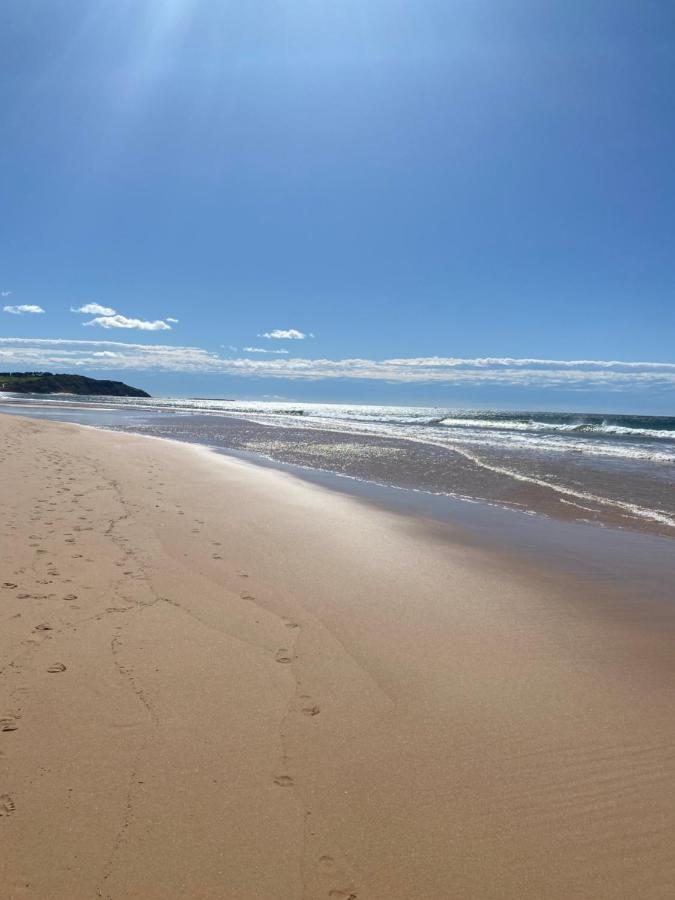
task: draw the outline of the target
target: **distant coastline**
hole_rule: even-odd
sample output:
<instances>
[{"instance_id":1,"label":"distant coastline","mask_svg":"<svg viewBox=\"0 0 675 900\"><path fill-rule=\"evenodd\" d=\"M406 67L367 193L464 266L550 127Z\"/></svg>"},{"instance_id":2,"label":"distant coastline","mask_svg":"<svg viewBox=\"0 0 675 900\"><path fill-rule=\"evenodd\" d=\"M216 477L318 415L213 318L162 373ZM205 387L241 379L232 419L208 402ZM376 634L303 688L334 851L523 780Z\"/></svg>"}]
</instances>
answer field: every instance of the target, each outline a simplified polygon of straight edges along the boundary
<instances>
[{"instance_id":1,"label":"distant coastline","mask_svg":"<svg viewBox=\"0 0 675 900\"><path fill-rule=\"evenodd\" d=\"M50 372L1 372L0 377L0 392L28 394L71 394L83 396L113 396L150 398L150 394L141 389L130 386L120 381L97 379L75 374L54 374Z\"/></svg>"}]
</instances>

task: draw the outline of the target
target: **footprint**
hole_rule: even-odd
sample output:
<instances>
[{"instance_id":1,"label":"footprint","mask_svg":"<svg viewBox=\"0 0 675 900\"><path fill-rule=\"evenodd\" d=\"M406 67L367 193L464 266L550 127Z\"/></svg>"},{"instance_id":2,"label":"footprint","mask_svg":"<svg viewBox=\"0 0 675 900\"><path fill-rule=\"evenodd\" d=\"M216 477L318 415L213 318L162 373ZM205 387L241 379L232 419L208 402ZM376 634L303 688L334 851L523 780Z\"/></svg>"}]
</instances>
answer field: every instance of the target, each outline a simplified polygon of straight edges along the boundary
<instances>
[{"instance_id":1,"label":"footprint","mask_svg":"<svg viewBox=\"0 0 675 900\"><path fill-rule=\"evenodd\" d=\"M52 626L49 625L45 623L40 623L42 624L38 624L35 628L36 631L46 631L53 630Z\"/></svg>"},{"instance_id":2,"label":"footprint","mask_svg":"<svg viewBox=\"0 0 675 900\"><path fill-rule=\"evenodd\" d=\"M0 817L6 817L12 814L15 810L15 806L14 802L10 796L6 794L2 794L0 797Z\"/></svg>"},{"instance_id":3,"label":"footprint","mask_svg":"<svg viewBox=\"0 0 675 900\"><path fill-rule=\"evenodd\" d=\"M285 622L285 627L289 629L295 629L300 628L298 624L294 622Z\"/></svg>"},{"instance_id":4,"label":"footprint","mask_svg":"<svg viewBox=\"0 0 675 900\"><path fill-rule=\"evenodd\" d=\"M19 586L15 583L9 582L4 582L2 586L7 589L14 589L18 587Z\"/></svg>"},{"instance_id":5,"label":"footprint","mask_svg":"<svg viewBox=\"0 0 675 900\"><path fill-rule=\"evenodd\" d=\"M328 896L329 898L333 898L333 900L357 900L357 895L355 892L351 892L344 890L336 889L338 890L333 890L329 891Z\"/></svg>"},{"instance_id":6,"label":"footprint","mask_svg":"<svg viewBox=\"0 0 675 900\"><path fill-rule=\"evenodd\" d=\"M302 708L302 713L307 716L312 717L318 715L321 711L319 705L314 705Z\"/></svg>"},{"instance_id":7,"label":"footprint","mask_svg":"<svg viewBox=\"0 0 675 900\"><path fill-rule=\"evenodd\" d=\"M292 777L287 775L279 775L274 778L274 783L282 787L289 787L294 785L294 781Z\"/></svg>"},{"instance_id":8,"label":"footprint","mask_svg":"<svg viewBox=\"0 0 675 900\"><path fill-rule=\"evenodd\" d=\"M62 663L58 662L48 667L47 672L50 673L60 673L66 671L66 666Z\"/></svg>"},{"instance_id":9,"label":"footprint","mask_svg":"<svg viewBox=\"0 0 675 900\"><path fill-rule=\"evenodd\" d=\"M288 656L289 651L284 648L277 651L275 658L278 663L285 664L289 664L293 662L292 657Z\"/></svg>"},{"instance_id":10,"label":"footprint","mask_svg":"<svg viewBox=\"0 0 675 900\"><path fill-rule=\"evenodd\" d=\"M324 855L319 858L319 864L321 868L324 872L332 874L335 870L335 861L330 855Z\"/></svg>"},{"instance_id":11,"label":"footprint","mask_svg":"<svg viewBox=\"0 0 675 900\"><path fill-rule=\"evenodd\" d=\"M15 720L11 718L0 718L0 731L5 732L9 732L17 730L18 726Z\"/></svg>"},{"instance_id":12,"label":"footprint","mask_svg":"<svg viewBox=\"0 0 675 900\"><path fill-rule=\"evenodd\" d=\"M65 595L63 599L67 601L73 601L77 599L77 595L73 594L67 594L69 595Z\"/></svg>"}]
</instances>

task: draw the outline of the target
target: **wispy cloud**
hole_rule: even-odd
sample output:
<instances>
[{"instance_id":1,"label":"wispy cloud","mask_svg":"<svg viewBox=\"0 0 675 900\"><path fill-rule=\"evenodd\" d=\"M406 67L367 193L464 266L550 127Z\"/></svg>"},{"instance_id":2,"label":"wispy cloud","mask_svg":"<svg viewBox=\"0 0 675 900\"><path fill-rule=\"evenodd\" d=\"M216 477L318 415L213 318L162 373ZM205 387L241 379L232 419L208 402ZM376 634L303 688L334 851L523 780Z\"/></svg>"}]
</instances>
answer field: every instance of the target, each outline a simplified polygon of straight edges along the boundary
<instances>
[{"instance_id":1,"label":"wispy cloud","mask_svg":"<svg viewBox=\"0 0 675 900\"><path fill-rule=\"evenodd\" d=\"M78 308L71 307L70 311L74 313L88 314L98 316L112 316L116 314L116 310L112 308L103 306L100 304L93 302L84 305Z\"/></svg>"},{"instance_id":2,"label":"wispy cloud","mask_svg":"<svg viewBox=\"0 0 675 900\"><path fill-rule=\"evenodd\" d=\"M171 326L165 321L161 320L149 321L133 318L129 318L120 314L114 315L102 315L82 324L86 326L97 326L108 329L114 328L143 330L148 331L167 330L171 330Z\"/></svg>"},{"instance_id":3,"label":"wispy cloud","mask_svg":"<svg viewBox=\"0 0 675 900\"><path fill-rule=\"evenodd\" d=\"M304 340L308 335L295 329L275 329L258 335L258 337L263 337L269 339L302 340Z\"/></svg>"},{"instance_id":4,"label":"wispy cloud","mask_svg":"<svg viewBox=\"0 0 675 900\"><path fill-rule=\"evenodd\" d=\"M12 293L12 291L8 290L4 291L0 291L0 296L3 298L5 298L11 295Z\"/></svg>"},{"instance_id":5,"label":"wispy cloud","mask_svg":"<svg viewBox=\"0 0 675 900\"><path fill-rule=\"evenodd\" d=\"M174 324L176 324L180 321L176 318L170 317L166 317L166 322Z\"/></svg>"},{"instance_id":6,"label":"wispy cloud","mask_svg":"<svg viewBox=\"0 0 675 900\"><path fill-rule=\"evenodd\" d=\"M295 380L373 380L394 383L435 383L482 386L492 385L575 390L644 390L675 389L675 362L599 360L557 360L533 358L474 358L434 357L375 360L359 358L355 359L251 358L219 355L197 347L141 344L99 340L79 341L55 339L0 338L0 368L24 364L33 368L78 366L91 369L151 371L230 375Z\"/></svg>"},{"instance_id":7,"label":"wispy cloud","mask_svg":"<svg viewBox=\"0 0 675 900\"><path fill-rule=\"evenodd\" d=\"M248 353L271 354L287 354L290 352L286 349L270 349L255 347L243 347L241 351ZM237 348L230 348L233 349Z\"/></svg>"},{"instance_id":8,"label":"wispy cloud","mask_svg":"<svg viewBox=\"0 0 675 900\"><path fill-rule=\"evenodd\" d=\"M37 305L25 304L21 305L7 305L3 307L3 312L15 315L30 314L44 314L44 309Z\"/></svg>"}]
</instances>

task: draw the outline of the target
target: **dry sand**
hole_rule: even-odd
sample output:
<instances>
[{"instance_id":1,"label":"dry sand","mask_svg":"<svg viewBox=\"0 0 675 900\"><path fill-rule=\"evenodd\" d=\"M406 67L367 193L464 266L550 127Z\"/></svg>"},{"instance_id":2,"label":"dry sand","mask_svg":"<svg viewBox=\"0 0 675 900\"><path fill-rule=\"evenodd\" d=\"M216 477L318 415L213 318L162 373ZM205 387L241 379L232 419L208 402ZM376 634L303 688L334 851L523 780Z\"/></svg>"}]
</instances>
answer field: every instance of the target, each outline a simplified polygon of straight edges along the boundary
<instances>
[{"instance_id":1,"label":"dry sand","mask_svg":"<svg viewBox=\"0 0 675 900\"><path fill-rule=\"evenodd\" d=\"M442 528L374 509L279 473L170 442L0 416L0 897L5 898L162 898L437 900L444 898L670 898L675 896L675 736L672 621L579 593L583 586L511 567L496 557L449 541Z\"/></svg>"}]
</instances>

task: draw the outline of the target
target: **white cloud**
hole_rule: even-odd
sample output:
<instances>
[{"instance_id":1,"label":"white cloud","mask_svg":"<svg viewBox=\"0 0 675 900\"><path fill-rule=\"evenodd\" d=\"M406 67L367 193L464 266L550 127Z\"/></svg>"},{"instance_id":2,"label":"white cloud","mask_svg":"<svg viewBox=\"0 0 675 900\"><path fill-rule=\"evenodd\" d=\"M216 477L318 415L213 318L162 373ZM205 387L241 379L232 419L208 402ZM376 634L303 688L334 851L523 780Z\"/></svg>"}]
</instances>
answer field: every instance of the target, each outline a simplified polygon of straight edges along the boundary
<instances>
[{"instance_id":1,"label":"white cloud","mask_svg":"<svg viewBox=\"0 0 675 900\"><path fill-rule=\"evenodd\" d=\"M7 305L2 308L4 312L16 315L29 314L44 314L44 309L37 305L23 304L21 305Z\"/></svg>"},{"instance_id":2,"label":"white cloud","mask_svg":"<svg viewBox=\"0 0 675 900\"><path fill-rule=\"evenodd\" d=\"M116 314L116 310L109 307L106 307L94 302L86 304L78 308L70 308L70 312L77 313L88 314L98 316L112 316Z\"/></svg>"},{"instance_id":3,"label":"white cloud","mask_svg":"<svg viewBox=\"0 0 675 900\"><path fill-rule=\"evenodd\" d=\"M11 295L12 293L12 291L8 291L2 291L0 292L0 296L3 298L5 298Z\"/></svg>"},{"instance_id":4,"label":"white cloud","mask_svg":"<svg viewBox=\"0 0 675 900\"><path fill-rule=\"evenodd\" d=\"M281 329L275 329L271 331L260 334L257 336L269 339L277 339L300 340L306 339L307 335L295 329L289 329L285 330Z\"/></svg>"},{"instance_id":5,"label":"white cloud","mask_svg":"<svg viewBox=\"0 0 675 900\"><path fill-rule=\"evenodd\" d=\"M177 323L178 319L168 317L164 320L147 321L118 314L115 309L103 306L95 302L86 304L78 308L71 307L71 313L81 313L96 316L92 320L82 323L87 326L97 326L105 328L117 328L134 329L150 331L161 330L171 330L171 323Z\"/></svg>"},{"instance_id":6,"label":"white cloud","mask_svg":"<svg viewBox=\"0 0 675 900\"><path fill-rule=\"evenodd\" d=\"M170 317L166 317L166 322L176 324L180 321L176 318Z\"/></svg>"},{"instance_id":7,"label":"white cloud","mask_svg":"<svg viewBox=\"0 0 675 900\"><path fill-rule=\"evenodd\" d=\"M286 349L270 349L254 347L243 347L241 351L248 353L273 354L287 354L290 352ZM236 351L236 348L229 348L231 349Z\"/></svg>"},{"instance_id":8,"label":"white cloud","mask_svg":"<svg viewBox=\"0 0 675 900\"><path fill-rule=\"evenodd\" d=\"M103 315L95 318L90 321L83 323L86 326L99 326L107 329L114 328L134 329L150 331L163 330L171 330L171 325L162 320L148 321L133 318L129 318L119 314L114 315Z\"/></svg>"},{"instance_id":9,"label":"white cloud","mask_svg":"<svg viewBox=\"0 0 675 900\"><path fill-rule=\"evenodd\" d=\"M516 359L512 358L477 358L471 359L439 357L379 360L365 359L322 359L225 357L197 347L154 345L97 340L0 338L0 368L24 365L33 368L84 366L92 370L104 369L234 375L280 379L317 380L341 379L372 380L394 383L439 383L462 386L480 386L491 385L576 390L605 390L610 391L675 389L675 363L649 361Z\"/></svg>"}]
</instances>

